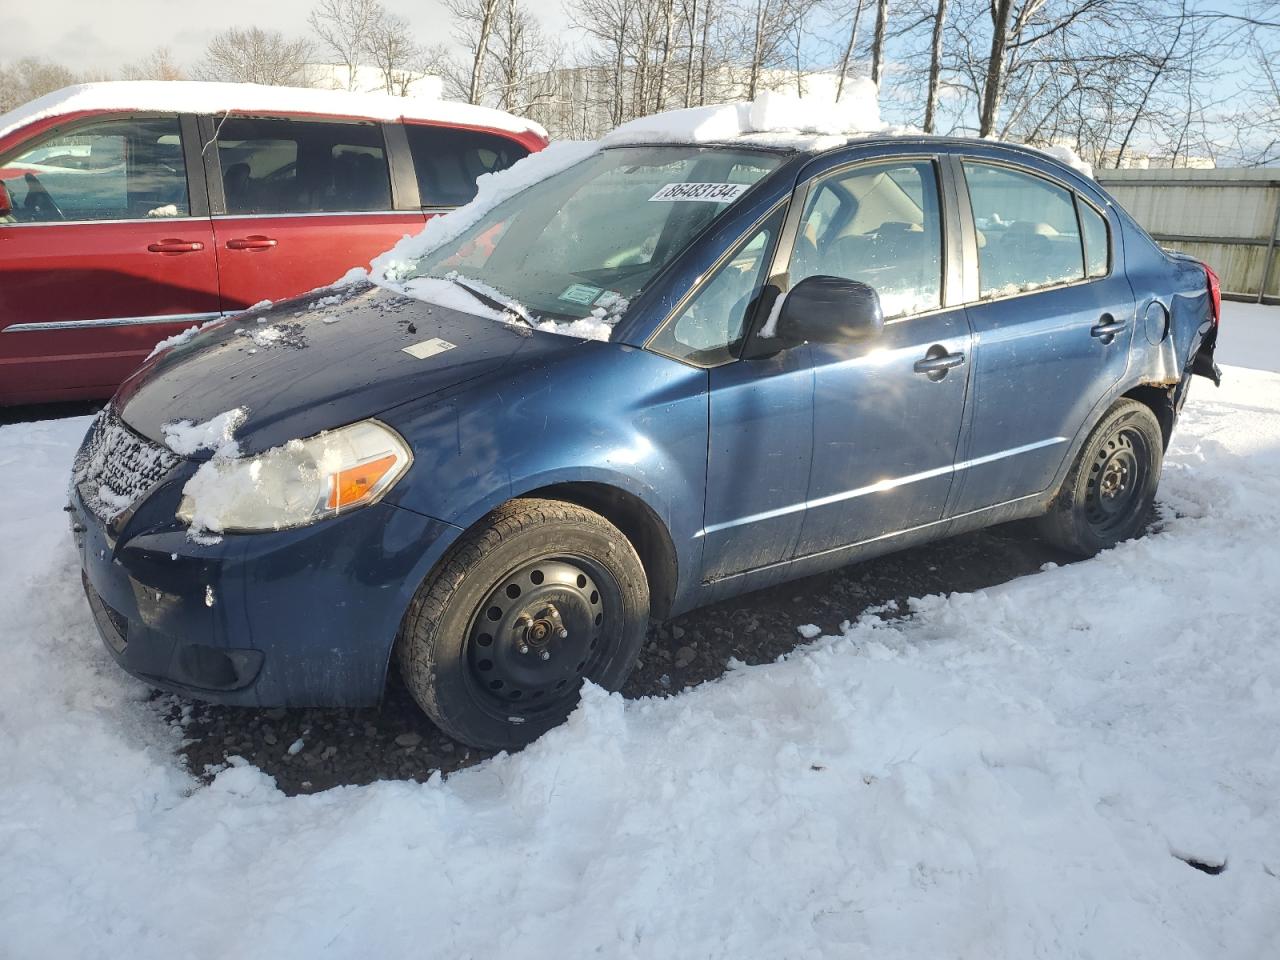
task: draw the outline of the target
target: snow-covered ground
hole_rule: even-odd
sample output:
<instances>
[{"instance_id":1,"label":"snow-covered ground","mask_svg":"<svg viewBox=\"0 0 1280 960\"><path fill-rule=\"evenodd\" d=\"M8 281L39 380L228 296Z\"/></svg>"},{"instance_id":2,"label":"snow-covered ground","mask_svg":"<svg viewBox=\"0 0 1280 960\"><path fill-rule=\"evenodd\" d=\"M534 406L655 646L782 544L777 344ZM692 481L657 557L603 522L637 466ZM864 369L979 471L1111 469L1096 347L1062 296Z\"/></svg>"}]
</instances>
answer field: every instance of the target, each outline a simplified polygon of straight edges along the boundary
<instances>
[{"instance_id":1,"label":"snow-covered ground","mask_svg":"<svg viewBox=\"0 0 1280 960\"><path fill-rule=\"evenodd\" d=\"M1218 363L1243 366L1255 369L1280 369L1280 307L1233 301L1223 301L1222 330L1216 356Z\"/></svg>"},{"instance_id":2,"label":"snow-covered ground","mask_svg":"<svg viewBox=\"0 0 1280 960\"><path fill-rule=\"evenodd\" d=\"M1231 368L1220 391L1199 379L1165 464L1162 530L1097 558L971 594L921 598L905 620L862 619L774 664L733 670L722 680L664 700L627 701L592 690L570 722L528 749L428 783L388 782L287 798L256 768L235 765L203 787L178 765L177 736L104 652L89 619L61 506L72 451L88 421L80 419L0 427L0 473L6 493L0 537L0 955L25 958L610 957L1231 958L1275 957L1280 938L1280 651L1275 627L1280 548L1280 374ZM1226 868L1211 876L1178 858Z\"/></svg>"}]
</instances>

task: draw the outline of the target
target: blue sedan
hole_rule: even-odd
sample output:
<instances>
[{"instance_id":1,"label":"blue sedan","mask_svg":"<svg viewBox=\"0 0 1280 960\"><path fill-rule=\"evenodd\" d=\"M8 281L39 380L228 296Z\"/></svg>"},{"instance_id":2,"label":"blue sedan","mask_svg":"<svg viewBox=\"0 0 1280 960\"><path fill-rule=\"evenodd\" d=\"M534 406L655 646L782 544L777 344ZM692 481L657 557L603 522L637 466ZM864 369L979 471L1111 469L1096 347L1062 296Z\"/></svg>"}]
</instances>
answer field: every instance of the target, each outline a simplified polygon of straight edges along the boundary
<instances>
[{"instance_id":1,"label":"blue sedan","mask_svg":"<svg viewBox=\"0 0 1280 960\"><path fill-rule=\"evenodd\" d=\"M608 146L512 195L420 260L396 290L364 283L233 318L161 351L125 384L91 429L76 463L70 507L89 602L106 643L123 668L155 686L233 705L368 705L380 700L393 656L419 705L447 734L478 747L518 747L566 718L585 679L616 690L629 674L650 620L936 538L1020 518L1035 518L1047 540L1086 556L1141 534L1153 506L1163 454L1195 373L1213 378L1220 296L1212 270L1163 250L1090 178L1040 152L994 142L881 136L814 153L736 143Z\"/></svg>"}]
</instances>

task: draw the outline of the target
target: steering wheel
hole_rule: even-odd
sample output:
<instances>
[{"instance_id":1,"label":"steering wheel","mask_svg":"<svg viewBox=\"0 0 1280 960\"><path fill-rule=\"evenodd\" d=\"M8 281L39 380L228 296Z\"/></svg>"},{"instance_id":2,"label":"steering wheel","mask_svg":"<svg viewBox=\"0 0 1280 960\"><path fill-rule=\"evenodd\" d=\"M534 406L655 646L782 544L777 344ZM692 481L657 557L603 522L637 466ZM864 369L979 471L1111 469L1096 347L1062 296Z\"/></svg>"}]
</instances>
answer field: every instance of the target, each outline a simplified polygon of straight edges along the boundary
<instances>
[{"instance_id":1,"label":"steering wheel","mask_svg":"<svg viewBox=\"0 0 1280 960\"><path fill-rule=\"evenodd\" d=\"M66 217L47 190L33 172L26 172L23 177L27 187L27 194L22 207L30 216L30 220L45 219L51 219L47 215L51 213L58 219L65 221Z\"/></svg>"}]
</instances>

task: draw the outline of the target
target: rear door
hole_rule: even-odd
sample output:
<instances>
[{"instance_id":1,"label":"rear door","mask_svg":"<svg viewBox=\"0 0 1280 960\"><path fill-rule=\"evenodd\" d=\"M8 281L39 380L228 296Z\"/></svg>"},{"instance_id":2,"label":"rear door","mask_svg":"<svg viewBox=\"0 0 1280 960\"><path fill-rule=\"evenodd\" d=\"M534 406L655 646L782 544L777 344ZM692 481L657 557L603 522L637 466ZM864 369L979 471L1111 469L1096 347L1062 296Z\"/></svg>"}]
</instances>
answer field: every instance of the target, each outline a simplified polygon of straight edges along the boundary
<instances>
[{"instance_id":1,"label":"rear door","mask_svg":"<svg viewBox=\"0 0 1280 960\"><path fill-rule=\"evenodd\" d=\"M336 281L354 267L364 267L405 235L420 230L424 219L416 197L402 195L400 175L393 180L389 141L401 136L398 126L358 121L232 116L218 120L205 118L206 139L214 139L215 147L206 151L212 170L210 195L219 265L222 310L239 310L261 301L285 299Z\"/></svg>"},{"instance_id":2,"label":"rear door","mask_svg":"<svg viewBox=\"0 0 1280 960\"><path fill-rule=\"evenodd\" d=\"M1135 303L1118 244L1111 241L1119 227L1113 215L1049 173L1004 162L973 159L957 160L960 201L973 226L969 262L976 267L976 298L966 309L974 334L970 427L952 508L955 515L1042 493L1050 487L1076 433L1126 371L1135 322Z\"/></svg>"},{"instance_id":3,"label":"rear door","mask_svg":"<svg viewBox=\"0 0 1280 960\"><path fill-rule=\"evenodd\" d=\"M0 404L107 396L144 359L156 342L194 323L217 316L219 308L216 262L194 117L183 121L173 114L89 119L53 130L0 159L0 177L13 198L14 212L10 222L0 222Z\"/></svg>"}]
</instances>

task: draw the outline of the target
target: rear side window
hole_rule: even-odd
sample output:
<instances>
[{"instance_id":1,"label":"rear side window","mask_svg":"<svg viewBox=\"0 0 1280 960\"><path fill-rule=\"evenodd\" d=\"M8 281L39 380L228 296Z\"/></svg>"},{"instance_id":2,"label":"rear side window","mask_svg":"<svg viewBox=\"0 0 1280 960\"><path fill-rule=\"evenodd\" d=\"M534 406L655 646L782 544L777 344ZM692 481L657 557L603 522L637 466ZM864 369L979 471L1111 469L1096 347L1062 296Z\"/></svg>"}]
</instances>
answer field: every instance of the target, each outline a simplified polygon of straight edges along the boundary
<instances>
[{"instance_id":1,"label":"rear side window","mask_svg":"<svg viewBox=\"0 0 1280 960\"><path fill-rule=\"evenodd\" d=\"M179 124L176 118L99 121L42 140L10 159L0 170L0 178L10 194L16 222L104 221L188 216L188 191Z\"/></svg>"},{"instance_id":2,"label":"rear side window","mask_svg":"<svg viewBox=\"0 0 1280 960\"><path fill-rule=\"evenodd\" d=\"M1105 218L1094 208L1082 199L1077 198L1083 232L1085 248L1087 276L1093 278L1105 276L1108 272L1110 260L1108 227Z\"/></svg>"},{"instance_id":3,"label":"rear side window","mask_svg":"<svg viewBox=\"0 0 1280 960\"><path fill-rule=\"evenodd\" d=\"M1080 280L1085 277L1081 235L1072 193L1048 180L1010 168L965 161L964 168L977 233L980 297L1004 296Z\"/></svg>"},{"instance_id":4,"label":"rear side window","mask_svg":"<svg viewBox=\"0 0 1280 960\"><path fill-rule=\"evenodd\" d=\"M346 123L265 119L231 118L221 124L216 138L227 214L281 214L378 211L391 210L390 180L381 128L373 123Z\"/></svg>"},{"instance_id":5,"label":"rear side window","mask_svg":"<svg viewBox=\"0 0 1280 960\"><path fill-rule=\"evenodd\" d=\"M529 154L526 148L504 137L488 133L419 124L406 124L405 129L415 167L422 206L456 206L468 203L476 194L476 179L483 174L502 170Z\"/></svg>"}]
</instances>

